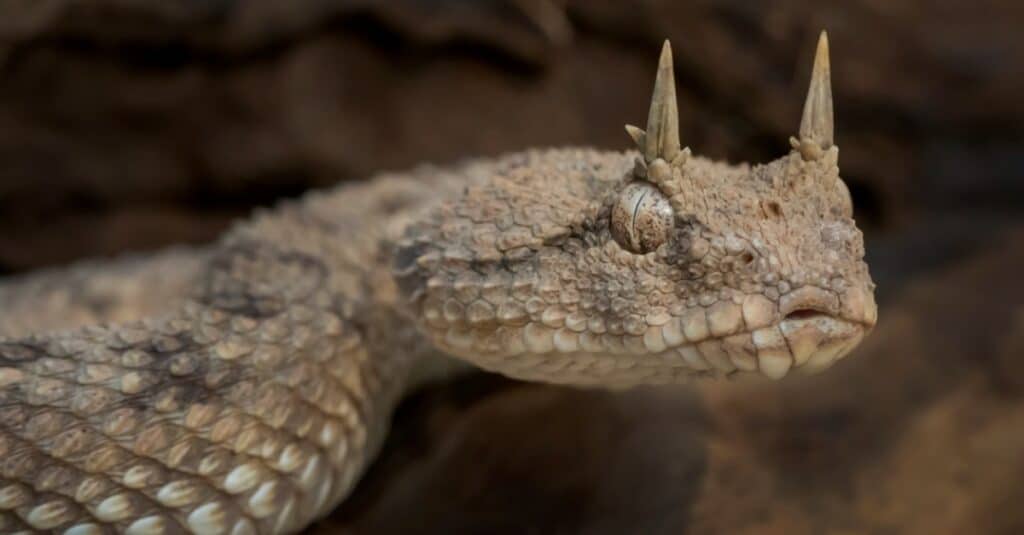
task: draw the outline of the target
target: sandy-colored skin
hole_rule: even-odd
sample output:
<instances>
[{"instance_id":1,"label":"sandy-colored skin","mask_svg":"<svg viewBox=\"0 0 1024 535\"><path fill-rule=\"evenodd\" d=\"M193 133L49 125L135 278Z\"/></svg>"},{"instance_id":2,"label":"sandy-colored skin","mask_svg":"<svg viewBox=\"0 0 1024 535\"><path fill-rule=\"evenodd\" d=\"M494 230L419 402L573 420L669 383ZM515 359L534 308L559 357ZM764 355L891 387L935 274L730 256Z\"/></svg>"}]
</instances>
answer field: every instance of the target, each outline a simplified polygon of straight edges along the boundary
<instances>
[{"instance_id":1,"label":"sandy-colored skin","mask_svg":"<svg viewBox=\"0 0 1024 535\"><path fill-rule=\"evenodd\" d=\"M872 288L847 191L838 175L838 149L832 145L830 95L827 117L821 116L828 57L819 51L809 104L794 151L767 165L732 166L692 156L678 144L670 54L663 56L647 131L629 128L641 151L620 153L578 149L532 151L445 169L425 168L305 197L236 227L211 248L33 275L0 285L0 429L0 532L49 531L74 535L115 532L233 534L295 532L332 509L348 494L384 438L393 405L434 359L448 355L512 376L547 382L608 386L684 382L692 377L752 372L780 378L793 369L819 370L850 351L876 322Z\"/></svg>"}]
</instances>

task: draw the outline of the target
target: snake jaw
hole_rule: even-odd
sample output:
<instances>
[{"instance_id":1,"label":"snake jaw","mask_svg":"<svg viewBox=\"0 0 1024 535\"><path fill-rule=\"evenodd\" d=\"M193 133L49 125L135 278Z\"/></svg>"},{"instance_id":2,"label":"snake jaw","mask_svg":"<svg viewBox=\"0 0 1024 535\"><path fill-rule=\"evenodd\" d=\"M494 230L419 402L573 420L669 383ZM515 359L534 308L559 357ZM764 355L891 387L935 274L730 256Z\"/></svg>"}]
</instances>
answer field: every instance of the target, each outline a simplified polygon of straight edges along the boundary
<instances>
[{"instance_id":1,"label":"snake jaw","mask_svg":"<svg viewBox=\"0 0 1024 535\"><path fill-rule=\"evenodd\" d=\"M551 309L513 323L474 328L457 318L451 324L441 321L427 328L435 345L486 369L522 379L547 382L615 387L686 382L696 376L731 376L738 373L758 374L778 380L795 371L818 373L852 351L874 326L878 311L868 287L853 286L841 292L805 285L774 301L756 293L732 300L722 300L707 306L680 308L671 313L649 315L641 325L624 325L587 319ZM440 317L444 312L427 316Z\"/></svg>"}]
</instances>

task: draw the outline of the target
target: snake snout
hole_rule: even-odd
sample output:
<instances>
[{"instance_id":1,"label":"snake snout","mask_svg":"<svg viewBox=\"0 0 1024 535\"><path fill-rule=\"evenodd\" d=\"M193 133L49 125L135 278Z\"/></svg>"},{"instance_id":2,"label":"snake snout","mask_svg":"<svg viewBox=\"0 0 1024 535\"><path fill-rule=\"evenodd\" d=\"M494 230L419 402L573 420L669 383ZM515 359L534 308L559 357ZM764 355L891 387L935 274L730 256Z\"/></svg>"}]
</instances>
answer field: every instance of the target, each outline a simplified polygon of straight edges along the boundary
<instances>
[{"instance_id":1,"label":"snake snout","mask_svg":"<svg viewBox=\"0 0 1024 535\"><path fill-rule=\"evenodd\" d=\"M780 328L787 341L787 348L792 355L794 367L810 372L821 371L851 351L875 323L877 313L873 297L867 289L849 288L841 292L832 291L806 285L787 294L780 300Z\"/></svg>"},{"instance_id":2,"label":"snake snout","mask_svg":"<svg viewBox=\"0 0 1024 535\"><path fill-rule=\"evenodd\" d=\"M872 292L868 288L851 287L839 293L812 286L803 286L787 294L780 299L779 312L782 320L802 321L826 318L847 321L871 327L877 322L877 306Z\"/></svg>"}]
</instances>

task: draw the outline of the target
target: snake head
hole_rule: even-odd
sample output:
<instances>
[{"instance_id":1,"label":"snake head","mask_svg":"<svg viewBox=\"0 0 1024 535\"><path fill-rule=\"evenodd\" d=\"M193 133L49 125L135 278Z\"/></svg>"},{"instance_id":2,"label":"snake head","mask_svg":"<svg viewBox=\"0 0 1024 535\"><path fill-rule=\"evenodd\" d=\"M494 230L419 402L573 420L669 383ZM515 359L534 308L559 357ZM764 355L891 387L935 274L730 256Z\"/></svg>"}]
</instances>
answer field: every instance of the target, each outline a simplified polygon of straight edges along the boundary
<instances>
[{"instance_id":1,"label":"snake head","mask_svg":"<svg viewBox=\"0 0 1024 535\"><path fill-rule=\"evenodd\" d=\"M469 184L462 193L409 226L394 252L395 281L423 333L437 348L491 370L525 379L584 385L627 385L681 382L695 376L756 372L777 379L796 369L817 372L851 351L877 322L874 287L864 261L863 236L854 223L849 192L838 174L838 148L834 145L827 38L822 34L801 127L791 152L765 165L729 165L694 156L680 146L670 47L665 43L646 129L626 127L639 151L616 153L571 149L527 152L506 157L488 165L468 164L463 171Z\"/></svg>"}]
</instances>

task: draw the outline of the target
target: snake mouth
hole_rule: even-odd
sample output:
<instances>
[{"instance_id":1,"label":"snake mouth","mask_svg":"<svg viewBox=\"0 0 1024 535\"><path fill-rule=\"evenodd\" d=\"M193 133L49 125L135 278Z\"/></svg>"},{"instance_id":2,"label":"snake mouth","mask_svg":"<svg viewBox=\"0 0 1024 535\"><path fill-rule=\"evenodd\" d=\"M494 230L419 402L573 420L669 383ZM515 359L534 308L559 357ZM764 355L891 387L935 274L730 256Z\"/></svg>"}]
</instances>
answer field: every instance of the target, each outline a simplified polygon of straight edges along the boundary
<instances>
[{"instance_id":1,"label":"snake mouth","mask_svg":"<svg viewBox=\"0 0 1024 535\"><path fill-rule=\"evenodd\" d=\"M837 294L813 287L803 287L791 292L775 303L756 295L739 303L725 302L707 307L695 307L647 326L643 332L593 332L583 322L546 325L543 321L527 322L523 325L503 325L493 329L473 329L441 323L434 342L452 354L466 358L487 369L524 379L573 384L622 385L675 383L702 376L730 376L740 373L761 375L778 380L793 371L814 373L823 370L852 351L872 328L877 318L877 310L869 288L853 289Z\"/></svg>"},{"instance_id":2,"label":"snake mouth","mask_svg":"<svg viewBox=\"0 0 1024 535\"><path fill-rule=\"evenodd\" d=\"M664 361L677 365L685 365L692 374L707 376L732 376L739 373L760 375L779 380L795 370L806 374L820 372L851 352L869 331L870 326L860 321L851 321L814 310L801 310L786 315L776 324L750 332L743 332L722 338L714 338L666 350L659 355Z\"/></svg>"},{"instance_id":3,"label":"snake mouth","mask_svg":"<svg viewBox=\"0 0 1024 535\"><path fill-rule=\"evenodd\" d=\"M793 369L808 373L820 372L851 352L873 327L877 316L876 306L870 293L858 289L846 292L839 300L835 300L828 294L817 289L807 287L793 293L798 297L782 303L777 329L782 335L782 341L774 339L758 345L759 370L769 377L780 378Z\"/></svg>"},{"instance_id":4,"label":"snake mouth","mask_svg":"<svg viewBox=\"0 0 1024 535\"><path fill-rule=\"evenodd\" d=\"M645 350L640 341L593 348L588 351L581 347L566 347L561 351L524 351L494 355L490 358L480 352L471 357L481 367L521 379L581 385L628 386L643 384L671 384L685 382L698 377L730 377L738 375L758 375L780 380L792 372L813 374L822 371L851 352L871 329L871 325L862 321L845 319L814 310L804 310L788 314L776 323L753 331L745 330L728 336L689 341L677 346L653 351Z\"/></svg>"}]
</instances>

